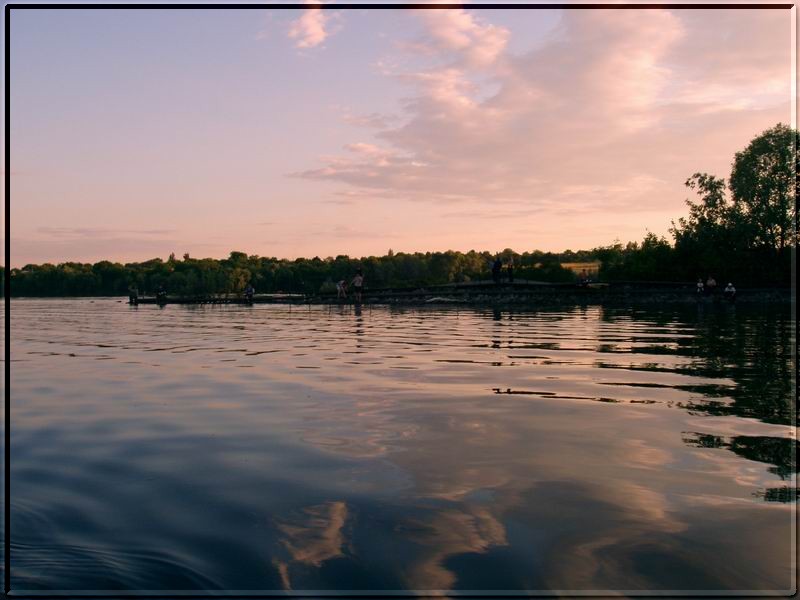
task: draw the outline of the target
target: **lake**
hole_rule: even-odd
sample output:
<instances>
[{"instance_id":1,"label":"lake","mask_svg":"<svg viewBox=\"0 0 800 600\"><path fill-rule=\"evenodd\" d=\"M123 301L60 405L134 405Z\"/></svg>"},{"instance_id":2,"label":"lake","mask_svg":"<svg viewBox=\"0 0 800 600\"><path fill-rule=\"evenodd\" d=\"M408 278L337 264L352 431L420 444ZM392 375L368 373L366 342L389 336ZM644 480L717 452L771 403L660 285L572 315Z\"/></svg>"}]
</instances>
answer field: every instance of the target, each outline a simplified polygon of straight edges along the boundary
<instances>
[{"instance_id":1,"label":"lake","mask_svg":"<svg viewBox=\"0 0 800 600\"><path fill-rule=\"evenodd\" d=\"M536 310L298 306L129 306L116 298L12 300L11 390L11 590L190 590L386 592L452 590L483 592L788 591L794 584L794 533L797 477L794 420L794 324L789 305L616 308L577 306Z\"/></svg>"}]
</instances>

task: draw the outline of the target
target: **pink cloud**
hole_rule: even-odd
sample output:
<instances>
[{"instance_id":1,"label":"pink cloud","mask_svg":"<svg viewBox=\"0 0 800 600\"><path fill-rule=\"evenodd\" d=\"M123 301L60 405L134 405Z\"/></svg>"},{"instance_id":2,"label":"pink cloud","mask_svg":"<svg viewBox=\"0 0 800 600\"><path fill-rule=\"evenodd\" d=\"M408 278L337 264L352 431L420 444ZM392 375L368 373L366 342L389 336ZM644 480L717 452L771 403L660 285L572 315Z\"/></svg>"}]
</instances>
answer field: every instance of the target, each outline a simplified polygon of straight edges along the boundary
<instances>
[{"instance_id":1,"label":"pink cloud","mask_svg":"<svg viewBox=\"0 0 800 600\"><path fill-rule=\"evenodd\" d=\"M695 170L710 170L726 177L733 154L763 129L789 118L789 17L777 11L566 10L556 31L537 49L522 55L511 55L507 48L508 32L480 21L463 9L417 11L428 37L421 43L437 49L446 62L431 68L404 73L387 72L407 84L413 94L402 102L406 119L376 132L372 151L365 151L367 142L348 145L346 154L323 158L323 166L298 173L300 177L337 182L365 198L457 203L477 207L501 203L526 211L575 214L601 210L620 210L620 219L639 211L659 211L679 216L686 195L682 183ZM775 34L785 30L786 39Z\"/></svg>"},{"instance_id":2,"label":"pink cloud","mask_svg":"<svg viewBox=\"0 0 800 600\"><path fill-rule=\"evenodd\" d=\"M328 27L329 22L334 16L330 14L326 14L320 7L309 7L304 12L302 16L291 23L288 33L288 37L295 40L295 46L298 48L313 48L323 43L330 33Z\"/></svg>"},{"instance_id":3,"label":"pink cloud","mask_svg":"<svg viewBox=\"0 0 800 600\"><path fill-rule=\"evenodd\" d=\"M342 117L345 122L350 124L368 128L381 129L386 129L397 119L391 115L382 115L378 113L372 113L364 115L355 115L349 112L345 112L343 117Z\"/></svg>"},{"instance_id":4,"label":"pink cloud","mask_svg":"<svg viewBox=\"0 0 800 600\"><path fill-rule=\"evenodd\" d=\"M770 104L784 102L788 99L790 78L790 21L781 10L738 10L734 11L702 10L693 14L693 18L685 20L685 40L666 58L683 66L676 79L674 97L675 102L691 104L708 111L732 110L739 111Z\"/></svg>"},{"instance_id":5,"label":"pink cloud","mask_svg":"<svg viewBox=\"0 0 800 600\"><path fill-rule=\"evenodd\" d=\"M445 8L447 9L421 9L416 12L427 28L430 37L429 44L422 44L422 48L426 48L430 45L446 50L460 53L468 64L475 66L487 66L493 63L505 49L510 33L506 28L484 23L463 9Z\"/></svg>"}]
</instances>

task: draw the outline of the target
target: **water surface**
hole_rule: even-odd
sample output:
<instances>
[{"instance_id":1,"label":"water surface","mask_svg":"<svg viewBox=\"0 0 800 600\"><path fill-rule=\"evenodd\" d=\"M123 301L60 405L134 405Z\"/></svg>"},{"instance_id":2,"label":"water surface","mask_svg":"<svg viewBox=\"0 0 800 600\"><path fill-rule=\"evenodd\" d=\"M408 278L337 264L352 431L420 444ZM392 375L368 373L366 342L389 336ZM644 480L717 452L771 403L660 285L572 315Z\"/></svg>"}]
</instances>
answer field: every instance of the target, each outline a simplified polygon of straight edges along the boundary
<instances>
[{"instance_id":1,"label":"water surface","mask_svg":"<svg viewBox=\"0 0 800 600\"><path fill-rule=\"evenodd\" d=\"M319 590L386 591L788 590L791 586L796 473L793 415L793 324L787 307L699 307L634 310L585 307L524 311L283 306L130 307L116 299L20 299L12 302L12 372L11 573L13 590Z\"/></svg>"}]
</instances>

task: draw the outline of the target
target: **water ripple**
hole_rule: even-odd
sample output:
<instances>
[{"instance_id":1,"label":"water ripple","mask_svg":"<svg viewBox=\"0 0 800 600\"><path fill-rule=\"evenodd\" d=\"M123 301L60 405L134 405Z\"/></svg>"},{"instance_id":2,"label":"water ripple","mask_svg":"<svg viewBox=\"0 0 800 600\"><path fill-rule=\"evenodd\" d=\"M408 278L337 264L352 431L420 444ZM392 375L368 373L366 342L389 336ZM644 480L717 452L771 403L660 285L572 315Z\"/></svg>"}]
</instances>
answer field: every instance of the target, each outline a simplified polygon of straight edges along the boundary
<instances>
[{"instance_id":1,"label":"water ripple","mask_svg":"<svg viewBox=\"0 0 800 600\"><path fill-rule=\"evenodd\" d=\"M19 590L500 590L776 590L790 587L790 506L797 501L794 423L794 322L788 312L724 306L712 311L691 307L625 310L581 306L542 310L471 309L464 307L384 308L260 306L130 307L115 300L14 300L12 306L12 588Z\"/></svg>"}]
</instances>

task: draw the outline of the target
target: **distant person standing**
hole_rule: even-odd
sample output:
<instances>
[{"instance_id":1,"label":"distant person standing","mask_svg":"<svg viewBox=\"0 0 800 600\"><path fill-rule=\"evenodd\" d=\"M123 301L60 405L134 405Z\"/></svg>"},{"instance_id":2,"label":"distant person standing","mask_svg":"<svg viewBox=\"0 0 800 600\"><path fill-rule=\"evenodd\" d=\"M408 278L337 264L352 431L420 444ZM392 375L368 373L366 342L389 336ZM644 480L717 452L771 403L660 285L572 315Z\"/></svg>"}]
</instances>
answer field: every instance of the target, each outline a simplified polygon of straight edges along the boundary
<instances>
[{"instance_id":1,"label":"distant person standing","mask_svg":"<svg viewBox=\"0 0 800 600\"><path fill-rule=\"evenodd\" d=\"M729 300L730 302L734 302L736 297L736 289L730 281L724 289L724 294L725 298Z\"/></svg>"},{"instance_id":2,"label":"distant person standing","mask_svg":"<svg viewBox=\"0 0 800 600\"><path fill-rule=\"evenodd\" d=\"M514 279L514 266L513 257L510 257L506 266L508 278L509 283L513 283Z\"/></svg>"},{"instance_id":3,"label":"distant person standing","mask_svg":"<svg viewBox=\"0 0 800 600\"><path fill-rule=\"evenodd\" d=\"M704 292L704 284L702 278L698 278L698 280L696 286L696 291L698 295L703 294Z\"/></svg>"},{"instance_id":4,"label":"distant person standing","mask_svg":"<svg viewBox=\"0 0 800 600\"><path fill-rule=\"evenodd\" d=\"M705 290L708 295L714 295L716 292L716 288L717 284L713 276L709 275L705 285Z\"/></svg>"},{"instance_id":5,"label":"distant person standing","mask_svg":"<svg viewBox=\"0 0 800 600\"><path fill-rule=\"evenodd\" d=\"M346 299L347 285L346 280L341 280L336 283L337 293L337 299Z\"/></svg>"},{"instance_id":6,"label":"distant person standing","mask_svg":"<svg viewBox=\"0 0 800 600\"><path fill-rule=\"evenodd\" d=\"M244 293L245 297L248 302L252 302L255 291L254 287L253 287L252 283L248 283L247 287L245 288Z\"/></svg>"},{"instance_id":7,"label":"distant person standing","mask_svg":"<svg viewBox=\"0 0 800 600\"><path fill-rule=\"evenodd\" d=\"M499 255L495 260L492 266L492 276L494 283L499 284L501 279L502 263Z\"/></svg>"},{"instance_id":8,"label":"distant person standing","mask_svg":"<svg viewBox=\"0 0 800 600\"><path fill-rule=\"evenodd\" d=\"M351 282L353 286L355 302L359 304L362 302L362 295L364 279L362 269L358 268L356 274Z\"/></svg>"}]
</instances>

